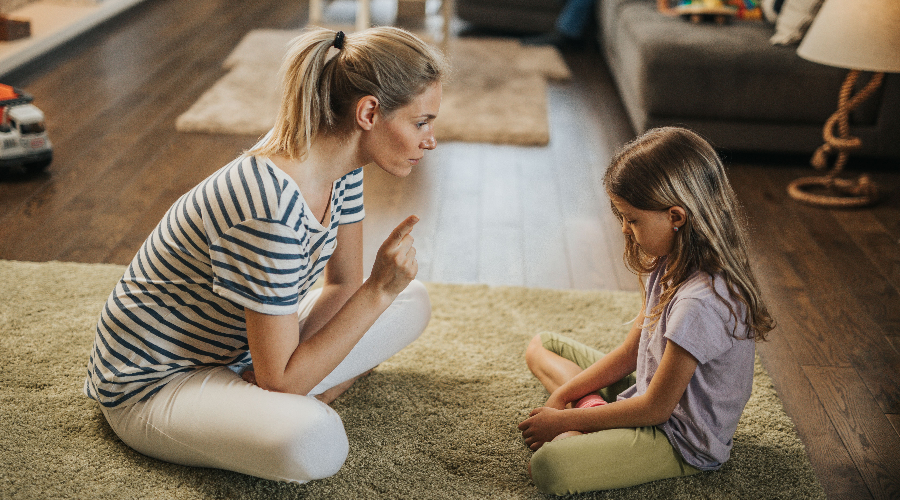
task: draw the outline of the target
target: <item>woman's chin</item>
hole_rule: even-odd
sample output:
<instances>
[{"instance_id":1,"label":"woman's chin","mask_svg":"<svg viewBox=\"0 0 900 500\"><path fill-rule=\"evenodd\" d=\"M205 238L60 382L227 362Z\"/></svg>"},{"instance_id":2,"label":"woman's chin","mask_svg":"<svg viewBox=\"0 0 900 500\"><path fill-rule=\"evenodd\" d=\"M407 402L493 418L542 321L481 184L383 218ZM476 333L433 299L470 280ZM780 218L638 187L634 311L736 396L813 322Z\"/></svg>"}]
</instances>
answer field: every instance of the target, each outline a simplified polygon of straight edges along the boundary
<instances>
[{"instance_id":1,"label":"woman's chin","mask_svg":"<svg viewBox=\"0 0 900 500\"><path fill-rule=\"evenodd\" d=\"M413 165L409 164L404 165L391 165L385 166L379 165L380 168L391 175L399 178L403 178L409 175L413 169Z\"/></svg>"}]
</instances>

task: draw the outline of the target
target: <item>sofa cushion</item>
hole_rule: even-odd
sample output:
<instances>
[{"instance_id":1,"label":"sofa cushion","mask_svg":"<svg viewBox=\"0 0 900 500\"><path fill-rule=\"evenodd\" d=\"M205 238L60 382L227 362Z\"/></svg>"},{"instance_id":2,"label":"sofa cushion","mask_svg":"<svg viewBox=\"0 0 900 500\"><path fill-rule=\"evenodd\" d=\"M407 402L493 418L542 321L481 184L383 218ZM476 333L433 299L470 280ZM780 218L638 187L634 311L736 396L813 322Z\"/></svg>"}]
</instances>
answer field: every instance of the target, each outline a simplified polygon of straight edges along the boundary
<instances>
[{"instance_id":1,"label":"sofa cushion","mask_svg":"<svg viewBox=\"0 0 900 500\"><path fill-rule=\"evenodd\" d=\"M622 0L617 3L618 13L614 22L604 21L604 29L611 28L615 33L604 33L606 54L626 103L643 110L645 115L711 120L749 121L822 124L836 109L838 93L847 71L806 61L796 55L794 47L773 46L769 41L772 31L771 25L761 22L738 21L726 25L689 23L679 18L659 15L653 2ZM861 121L874 122L874 112Z\"/></svg>"},{"instance_id":2,"label":"sofa cushion","mask_svg":"<svg viewBox=\"0 0 900 500\"><path fill-rule=\"evenodd\" d=\"M552 32L555 28L556 19L564 4L564 0L456 0L454 7L457 17L477 27L520 33L537 33Z\"/></svg>"}]
</instances>

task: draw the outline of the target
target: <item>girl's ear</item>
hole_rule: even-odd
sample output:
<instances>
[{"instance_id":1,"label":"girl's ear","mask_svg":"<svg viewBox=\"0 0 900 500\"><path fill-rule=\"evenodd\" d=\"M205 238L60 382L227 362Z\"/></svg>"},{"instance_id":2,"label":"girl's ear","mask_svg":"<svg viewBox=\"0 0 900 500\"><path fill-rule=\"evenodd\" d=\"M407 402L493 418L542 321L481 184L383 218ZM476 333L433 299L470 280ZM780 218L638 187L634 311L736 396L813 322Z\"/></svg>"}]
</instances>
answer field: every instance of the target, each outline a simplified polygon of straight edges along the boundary
<instances>
[{"instance_id":1,"label":"girl's ear","mask_svg":"<svg viewBox=\"0 0 900 500\"><path fill-rule=\"evenodd\" d=\"M373 96L369 95L362 98L357 102L355 118L358 125L364 130L371 130L378 117L379 111L379 101Z\"/></svg>"},{"instance_id":2,"label":"girl's ear","mask_svg":"<svg viewBox=\"0 0 900 500\"><path fill-rule=\"evenodd\" d=\"M668 214L673 228L681 228L686 222L687 218L686 211L682 207L678 206L673 206L668 209Z\"/></svg>"}]
</instances>

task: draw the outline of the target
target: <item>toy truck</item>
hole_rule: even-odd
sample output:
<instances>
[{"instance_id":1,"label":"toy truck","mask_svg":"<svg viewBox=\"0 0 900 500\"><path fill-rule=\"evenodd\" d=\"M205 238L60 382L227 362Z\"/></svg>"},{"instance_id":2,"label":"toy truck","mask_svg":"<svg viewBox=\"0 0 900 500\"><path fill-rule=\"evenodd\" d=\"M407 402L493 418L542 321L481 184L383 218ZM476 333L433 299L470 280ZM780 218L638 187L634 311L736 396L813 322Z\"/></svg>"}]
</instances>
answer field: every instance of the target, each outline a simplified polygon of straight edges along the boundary
<instances>
[{"instance_id":1,"label":"toy truck","mask_svg":"<svg viewBox=\"0 0 900 500\"><path fill-rule=\"evenodd\" d=\"M43 171L51 163L53 155L52 144L47 136L43 112L32 103L34 97L18 89L4 84L0 84L0 132L0 168L21 168L29 172Z\"/></svg>"}]
</instances>

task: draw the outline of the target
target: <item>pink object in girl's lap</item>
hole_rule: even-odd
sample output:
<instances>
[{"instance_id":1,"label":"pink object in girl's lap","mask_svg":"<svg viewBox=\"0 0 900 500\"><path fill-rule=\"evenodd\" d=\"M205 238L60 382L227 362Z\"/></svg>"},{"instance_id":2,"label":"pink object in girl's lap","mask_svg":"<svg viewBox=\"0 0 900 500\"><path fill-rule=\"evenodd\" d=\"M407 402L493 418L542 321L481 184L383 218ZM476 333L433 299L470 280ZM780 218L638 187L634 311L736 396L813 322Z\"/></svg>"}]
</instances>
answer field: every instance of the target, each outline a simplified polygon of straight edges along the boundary
<instances>
[{"instance_id":1,"label":"pink object in girl's lap","mask_svg":"<svg viewBox=\"0 0 900 500\"><path fill-rule=\"evenodd\" d=\"M575 408L587 408L599 406L603 405L608 404L603 398L598 395L594 394L590 394L580 399L575 405Z\"/></svg>"}]
</instances>

